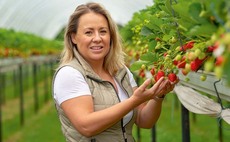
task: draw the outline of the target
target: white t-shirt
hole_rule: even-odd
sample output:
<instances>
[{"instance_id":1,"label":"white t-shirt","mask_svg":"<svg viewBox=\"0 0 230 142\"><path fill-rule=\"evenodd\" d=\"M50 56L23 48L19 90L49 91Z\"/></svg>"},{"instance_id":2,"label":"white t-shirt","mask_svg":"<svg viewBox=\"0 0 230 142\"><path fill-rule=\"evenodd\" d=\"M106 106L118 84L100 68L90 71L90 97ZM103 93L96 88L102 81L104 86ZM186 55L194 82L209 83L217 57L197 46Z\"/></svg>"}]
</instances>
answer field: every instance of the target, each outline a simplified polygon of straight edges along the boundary
<instances>
[{"instance_id":1,"label":"white t-shirt","mask_svg":"<svg viewBox=\"0 0 230 142\"><path fill-rule=\"evenodd\" d=\"M68 66L64 66L66 67L61 68L57 74L54 81L54 98L58 104L59 105L66 100L81 96L87 95L91 95L91 93L89 87L82 74L77 70L72 67ZM128 97L122 89L115 80L118 90L118 94L121 101L123 101L128 98ZM129 76L131 85L133 87L137 86L136 82L134 79L133 75L129 70L127 67L127 72ZM133 112L134 111L130 111L124 118L124 125L131 119Z\"/></svg>"}]
</instances>

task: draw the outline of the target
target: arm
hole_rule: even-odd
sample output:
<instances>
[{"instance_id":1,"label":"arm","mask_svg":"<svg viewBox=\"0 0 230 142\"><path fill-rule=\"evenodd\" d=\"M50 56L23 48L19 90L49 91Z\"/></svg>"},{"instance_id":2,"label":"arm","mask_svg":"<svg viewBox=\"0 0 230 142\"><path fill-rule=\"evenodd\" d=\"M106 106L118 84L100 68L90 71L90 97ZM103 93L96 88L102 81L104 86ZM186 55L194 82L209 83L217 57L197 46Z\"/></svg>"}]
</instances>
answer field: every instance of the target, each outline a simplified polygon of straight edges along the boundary
<instances>
[{"instance_id":1,"label":"arm","mask_svg":"<svg viewBox=\"0 0 230 142\"><path fill-rule=\"evenodd\" d=\"M164 83L162 83L159 89L161 90L156 90L156 94L154 98L149 100L149 101L142 104L137 108L138 110L138 114L136 122L137 125L142 128L152 128L155 124L159 118L161 113L162 104L163 100L163 98L159 98L163 96L163 94L166 94L173 90L173 89L175 85L178 81L177 79L177 81L173 83L167 80L165 80ZM135 87L134 90L136 89Z\"/></svg>"},{"instance_id":2,"label":"arm","mask_svg":"<svg viewBox=\"0 0 230 142\"><path fill-rule=\"evenodd\" d=\"M110 127L116 123L130 111L139 105L148 100L152 98L153 98L154 93L152 91L156 90L154 89L146 89L148 85L149 85L151 81L150 80L146 80L140 87L136 89L133 95L128 99L124 101L109 108L99 111L94 112L93 107L93 101L91 96L84 96L78 97L64 101L61 105L62 108L69 119L75 128L82 134L88 137L95 135L101 132ZM159 88L160 84L163 83L163 78L157 82L152 88Z\"/></svg>"}]
</instances>

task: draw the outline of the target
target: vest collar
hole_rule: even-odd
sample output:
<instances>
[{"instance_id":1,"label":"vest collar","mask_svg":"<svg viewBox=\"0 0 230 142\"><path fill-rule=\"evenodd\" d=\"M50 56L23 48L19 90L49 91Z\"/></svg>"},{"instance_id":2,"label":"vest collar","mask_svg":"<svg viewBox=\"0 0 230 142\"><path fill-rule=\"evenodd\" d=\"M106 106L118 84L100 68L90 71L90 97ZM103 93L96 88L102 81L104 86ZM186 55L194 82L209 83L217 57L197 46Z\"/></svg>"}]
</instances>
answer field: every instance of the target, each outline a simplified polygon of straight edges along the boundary
<instances>
[{"instance_id":1,"label":"vest collar","mask_svg":"<svg viewBox=\"0 0 230 142\"><path fill-rule=\"evenodd\" d=\"M76 48L73 48L74 56L75 58L85 71L86 75L87 76L88 76L93 79L98 80L96 81L102 82L103 80L94 72L92 68L79 53ZM125 76L127 72L125 67L120 69L119 69L115 75L115 78L121 78L121 79L125 77L123 76Z\"/></svg>"}]
</instances>

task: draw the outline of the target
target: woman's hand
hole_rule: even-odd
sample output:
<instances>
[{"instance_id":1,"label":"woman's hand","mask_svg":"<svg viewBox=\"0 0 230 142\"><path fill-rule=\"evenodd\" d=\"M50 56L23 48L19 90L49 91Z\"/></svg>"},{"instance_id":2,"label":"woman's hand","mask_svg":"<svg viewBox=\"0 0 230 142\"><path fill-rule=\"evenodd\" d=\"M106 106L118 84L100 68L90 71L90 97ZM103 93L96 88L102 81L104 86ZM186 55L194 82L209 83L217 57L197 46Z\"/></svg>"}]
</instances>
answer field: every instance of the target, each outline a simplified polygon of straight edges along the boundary
<instances>
[{"instance_id":1,"label":"woman's hand","mask_svg":"<svg viewBox=\"0 0 230 142\"><path fill-rule=\"evenodd\" d=\"M172 82L167 79L163 77L157 81L153 86L148 89L147 87L149 86L151 81L150 80L146 80L140 87L136 89L133 96L138 96L138 97L147 99L145 102L138 106L138 116L136 120L136 123L139 127L144 128L152 128L153 126L157 121L159 117L160 116L162 103L161 103L163 99L162 97L174 89L175 83L176 85L179 81L179 79L175 80L177 81Z\"/></svg>"},{"instance_id":2,"label":"woman's hand","mask_svg":"<svg viewBox=\"0 0 230 142\"><path fill-rule=\"evenodd\" d=\"M134 94L133 96L138 98L139 99L143 101L146 101L155 98L156 96L161 97L166 94L167 94L173 90L175 86L179 81L179 79L178 79L174 82L168 81L170 80L163 78L165 77L161 77L154 85L149 88L149 87L151 83L151 79L147 79L141 86L136 89L135 88Z\"/></svg>"}]
</instances>

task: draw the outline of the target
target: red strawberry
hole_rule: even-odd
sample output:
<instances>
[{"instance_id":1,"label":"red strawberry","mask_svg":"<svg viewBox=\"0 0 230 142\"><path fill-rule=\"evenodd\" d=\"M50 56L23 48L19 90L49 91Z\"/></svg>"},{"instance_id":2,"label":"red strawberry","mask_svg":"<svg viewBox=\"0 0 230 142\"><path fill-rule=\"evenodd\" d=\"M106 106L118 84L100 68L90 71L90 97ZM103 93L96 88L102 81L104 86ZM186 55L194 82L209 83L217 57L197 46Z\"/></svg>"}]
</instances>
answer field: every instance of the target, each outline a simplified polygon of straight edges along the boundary
<instances>
[{"instance_id":1,"label":"red strawberry","mask_svg":"<svg viewBox=\"0 0 230 142\"><path fill-rule=\"evenodd\" d=\"M155 74L155 69L153 67L150 71L150 72L152 75L153 77Z\"/></svg>"},{"instance_id":2,"label":"red strawberry","mask_svg":"<svg viewBox=\"0 0 230 142\"><path fill-rule=\"evenodd\" d=\"M156 41L160 41L162 40L158 37L156 37L155 39Z\"/></svg>"},{"instance_id":3,"label":"red strawberry","mask_svg":"<svg viewBox=\"0 0 230 142\"><path fill-rule=\"evenodd\" d=\"M186 62L185 60L181 60L183 61L179 61L177 65L178 68L185 68Z\"/></svg>"},{"instance_id":4,"label":"red strawberry","mask_svg":"<svg viewBox=\"0 0 230 142\"><path fill-rule=\"evenodd\" d=\"M218 66L220 66L224 61L224 57L222 56L218 56L216 59L215 65Z\"/></svg>"},{"instance_id":5,"label":"red strawberry","mask_svg":"<svg viewBox=\"0 0 230 142\"><path fill-rule=\"evenodd\" d=\"M162 77L166 76L165 75L164 71L160 70L160 72L159 70L155 76L155 81L157 81Z\"/></svg>"},{"instance_id":6,"label":"red strawberry","mask_svg":"<svg viewBox=\"0 0 230 142\"><path fill-rule=\"evenodd\" d=\"M173 59L173 63L175 66L178 65L178 61L174 60Z\"/></svg>"},{"instance_id":7,"label":"red strawberry","mask_svg":"<svg viewBox=\"0 0 230 142\"><path fill-rule=\"evenodd\" d=\"M177 79L177 77L175 73L169 73L168 75L168 79L172 82L176 81Z\"/></svg>"},{"instance_id":8,"label":"red strawberry","mask_svg":"<svg viewBox=\"0 0 230 142\"><path fill-rule=\"evenodd\" d=\"M180 68L185 68L186 60L185 62L186 57L184 55L180 61L178 61L177 67Z\"/></svg>"},{"instance_id":9,"label":"red strawberry","mask_svg":"<svg viewBox=\"0 0 230 142\"><path fill-rule=\"evenodd\" d=\"M197 58L195 60L191 62L190 67L191 65L191 70L193 71L197 71L202 64L203 62L204 61Z\"/></svg>"},{"instance_id":10,"label":"red strawberry","mask_svg":"<svg viewBox=\"0 0 230 142\"><path fill-rule=\"evenodd\" d=\"M180 48L180 51L187 51L185 50L193 48L194 42L195 41L190 41L184 45L182 45L184 46Z\"/></svg>"},{"instance_id":11,"label":"red strawberry","mask_svg":"<svg viewBox=\"0 0 230 142\"><path fill-rule=\"evenodd\" d=\"M213 52L214 48L214 46L208 46L206 52Z\"/></svg>"},{"instance_id":12,"label":"red strawberry","mask_svg":"<svg viewBox=\"0 0 230 142\"><path fill-rule=\"evenodd\" d=\"M162 55L165 57L169 54L166 52Z\"/></svg>"},{"instance_id":13,"label":"red strawberry","mask_svg":"<svg viewBox=\"0 0 230 142\"><path fill-rule=\"evenodd\" d=\"M145 71L142 69L140 69L139 74L140 77L143 78L145 77Z\"/></svg>"}]
</instances>

